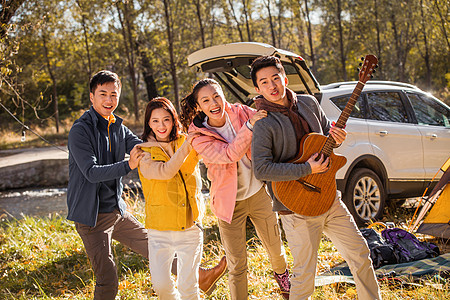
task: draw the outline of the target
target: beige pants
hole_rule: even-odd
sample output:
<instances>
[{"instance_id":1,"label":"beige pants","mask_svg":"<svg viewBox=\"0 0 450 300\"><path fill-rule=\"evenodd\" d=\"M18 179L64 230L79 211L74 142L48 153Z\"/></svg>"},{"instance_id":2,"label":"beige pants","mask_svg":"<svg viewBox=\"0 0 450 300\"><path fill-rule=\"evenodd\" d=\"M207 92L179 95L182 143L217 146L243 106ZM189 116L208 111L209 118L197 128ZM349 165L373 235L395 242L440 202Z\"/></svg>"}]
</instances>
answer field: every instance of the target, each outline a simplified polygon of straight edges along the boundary
<instances>
[{"instance_id":1,"label":"beige pants","mask_svg":"<svg viewBox=\"0 0 450 300\"><path fill-rule=\"evenodd\" d=\"M280 274L286 271L286 261L284 248L282 245L279 228L276 215L272 210L272 203L264 188L251 197L241 201L237 201L235 207L231 224L219 219L219 227L222 243L226 252L229 275L229 287L232 300L236 300L247 299L248 295L247 276L247 260L246 237L246 221L248 216L255 227L257 234L268 253L273 271Z\"/></svg>"},{"instance_id":2,"label":"beige pants","mask_svg":"<svg viewBox=\"0 0 450 300\"><path fill-rule=\"evenodd\" d=\"M348 264L354 278L358 295L358 299L365 300L381 299L380 291L377 282L371 260L369 254L369 250L365 240L359 231L351 215L343 202L338 197L328 212L319 216L311 217L294 214L281 216L282 224L285 231L289 246L294 259L293 273L291 279L290 300L307 299L314 291L314 279L315 277L319 244L323 233L329 237L337 249Z\"/></svg>"}]
</instances>

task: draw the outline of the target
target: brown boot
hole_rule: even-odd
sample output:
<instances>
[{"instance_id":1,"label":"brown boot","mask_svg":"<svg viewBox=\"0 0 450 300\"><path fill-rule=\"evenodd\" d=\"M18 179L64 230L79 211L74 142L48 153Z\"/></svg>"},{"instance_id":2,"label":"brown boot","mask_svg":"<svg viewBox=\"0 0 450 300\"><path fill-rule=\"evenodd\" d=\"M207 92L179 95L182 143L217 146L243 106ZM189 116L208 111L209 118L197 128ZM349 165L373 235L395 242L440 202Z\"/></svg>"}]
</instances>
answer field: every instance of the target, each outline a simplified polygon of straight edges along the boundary
<instances>
[{"instance_id":1,"label":"brown boot","mask_svg":"<svg viewBox=\"0 0 450 300\"><path fill-rule=\"evenodd\" d=\"M216 282L224 275L227 270L227 265L226 256L223 256L220 261L215 267L206 269L199 267L199 287L205 294L210 295L214 290L216 286Z\"/></svg>"}]
</instances>

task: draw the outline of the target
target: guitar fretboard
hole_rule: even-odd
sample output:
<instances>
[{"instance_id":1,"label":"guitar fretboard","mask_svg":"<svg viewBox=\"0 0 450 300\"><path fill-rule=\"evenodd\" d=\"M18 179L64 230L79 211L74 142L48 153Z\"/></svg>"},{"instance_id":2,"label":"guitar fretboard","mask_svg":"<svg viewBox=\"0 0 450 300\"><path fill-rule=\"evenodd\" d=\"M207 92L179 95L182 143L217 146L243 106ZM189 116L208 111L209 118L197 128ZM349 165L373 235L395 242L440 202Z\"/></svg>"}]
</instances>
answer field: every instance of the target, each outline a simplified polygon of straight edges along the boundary
<instances>
[{"instance_id":1,"label":"guitar fretboard","mask_svg":"<svg viewBox=\"0 0 450 300\"><path fill-rule=\"evenodd\" d=\"M357 100L361 93L363 88L364 88L365 84L359 81L354 89L350 98L340 116L337 121L335 126L340 128L344 128L347 121L355 105ZM333 151L336 145L336 142L330 134L327 138L325 143L321 151L325 156L325 157L329 157Z\"/></svg>"}]
</instances>

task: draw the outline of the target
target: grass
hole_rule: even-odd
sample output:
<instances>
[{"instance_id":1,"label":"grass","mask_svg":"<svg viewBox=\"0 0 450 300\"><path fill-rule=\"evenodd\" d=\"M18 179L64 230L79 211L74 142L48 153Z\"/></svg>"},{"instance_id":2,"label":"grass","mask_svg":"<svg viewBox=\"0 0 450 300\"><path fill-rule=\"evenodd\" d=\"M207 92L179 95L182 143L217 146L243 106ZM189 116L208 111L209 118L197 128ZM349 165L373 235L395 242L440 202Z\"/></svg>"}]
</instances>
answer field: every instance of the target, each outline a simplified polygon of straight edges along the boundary
<instances>
[{"instance_id":1,"label":"grass","mask_svg":"<svg viewBox=\"0 0 450 300\"><path fill-rule=\"evenodd\" d=\"M5 220L0 223L0 299L92 299L94 284L93 272L84 251L81 240L75 230L73 223L58 215L40 218L25 216L20 219ZM147 261L137 254L117 243L114 248L116 260L118 261L119 285L118 299L157 299L152 287ZM249 299L281 299L278 288L273 278L267 255L249 223L248 229ZM430 279L413 288L397 287L392 288L382 283L383 299L450 299L449 281L437 282ZM223 254L223 250L220 244L216 219L208 208L204 219L205 235L203 258L203 266L214 266ZM313 296L314 299L356 299L356 291L353 285L333 284L321 288L317 288ZM321 242L318 266L318 272L326 271L343 261L331 242L324 237ZM130 189L126 196L131 211L141 222L144 218L143 204L138 193ZM218 283L218 287L211 296L201 296L207 299L228 299L227 274ZM286 244L286 250L289 264L292 265L292 257Z\"/></svg>"}]
</instances>

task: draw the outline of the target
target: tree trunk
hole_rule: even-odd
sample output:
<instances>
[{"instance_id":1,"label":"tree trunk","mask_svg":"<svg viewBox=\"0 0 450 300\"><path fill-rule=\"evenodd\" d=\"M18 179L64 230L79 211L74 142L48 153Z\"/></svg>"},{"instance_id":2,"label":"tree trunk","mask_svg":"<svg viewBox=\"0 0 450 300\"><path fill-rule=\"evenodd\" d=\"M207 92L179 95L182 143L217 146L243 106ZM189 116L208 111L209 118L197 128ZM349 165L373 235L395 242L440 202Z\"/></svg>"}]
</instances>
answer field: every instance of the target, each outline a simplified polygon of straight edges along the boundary
<instances>
[{"instance_id":1,"label":"tree trunk","mask_svg":"<svg viewBox=\"0 0 450 300\"><path fill-rule=\"evenodd\" d=\"M87 31L86 20L83 9L79 0L75 0L81 12L81 24L82 24L84 40L86 51L88 63L87 77L88 87L88 95L89 93L89 82L90 78L92 75L92 68L90 50Z\"/></svg>"},{"instance_id":2,"label":"tree trunk","mask_svg":"<svg viewBox=\"0 0 450 300\"><path fill-rule=\"evenodd\" d=\"M56 79L52 70L50 59L48 54L48 50L46 38L44 32L42 35L44 54L46 61L48 71L52 82L53 92L54 113L55 121L56 132L59 133L59 114L58 103L57 86Z\"/></svg>"},{"instance_id":3,"label":"tree trunk","mask_svg":"<svg viewBox=\"0 0 450 300\"><path fill-rule=\"evenodd\" d=\"M250 42L252 41L252 37L250 29L249 21L249 17L247 7L247 2L246 0L242 0L244 16L245 18L246 27L248 39L249 43Z\"/></svg>"},{"instance_id":4,"label":"tree trunk","mask_svg":"<svg viewBox=\"0 0 450 300\"><path fill-rule=\"evenodd\" d=\"M84 41L86 49L88 62L88 78L89 76L89 79L92 74L92 70L91 59L90 50L89 46L87 29L86 24L86 18L85 18L83 10L79 1L79 0L76 1L76 2L81 12L81 22L83 30Z\"/></svg>"},{"instance_id":5,"label":"tree trunk","mask_svg":"<svg viewBox=\"0 0 450 300\"><path fill-rule=\"evenodd\" d=\"M391 16L391 24L393 32L394 38L394 42L397 61L397 75L396 80L399 81L400 81L401 66L401 60L399 55L400 49L399 50L400 46L399 35L398 36L396 22L394 13L392 13Z\"/></svg>"},{"instance_id":6,"label":"tree trunk","mask_svg":"<svg viewBox=\"0 0 450 300\"><path fill-rule=\"evenodd\" d=\"M147 94L148 101L149 101L158 96L156 85L154 78L154 69L152 64L148 58L145 52L145 51L140 50L142 51L139 51L140 55L140 59L142 68L142 72L144 80L146 86Z\"/></svg>"},{"instance_id":7,"label":"tree trunk","mask_svg":"<svg viewBox=\"0 0 450 300\"><path fill-rule=\"evenodd\" d=\"M117 1L116 4L119 20L121 25L125 48L128 64L129 73L132 83L133 95L134 113L136 121L140 120L139 119L139 109L138 105L136 72L135 67L135 57L133 44L132 39L132 35L128 5L129 4L127 1L123 2L124 7L123 16L119 6L121 2Z\"/></svg>"},{"instance_id":8,"label":"tree trunk","mask_svg":"<svg viewBox=\"0 0 450 300\"><path fill-rule=\"evenodd\" d=\"M205 48L206 46L205 37L204 26L202 21L201 10L201 1L199 0L194 0L194 4L196 8L196 14L198 19L200 32L202 44L202 48Z\"/></svg>"},{"instance_id":9,"label":"tree trunk","mask_svg":"<svg viewBox=\"0 0 450 300\"><path fill-rule=\"evenodd\" d=\"M310 58L312 66L312 71L314 75L316 72L316 61L314 49L313 45L312 28L310 17L310 14L308 4L308 0L306 0L304 1L305 7L305 11L307 23L307 29L308 39L310 50Z\"/></svg>"},{"instance_id":10,"label":"tree trunk","mask_svg":"<svg viewBox=\"0 0 450 300\"><path fill-rule=\"evenodd\" d=\"M374 9L375 25L377 44L377 55L378 61L382 61L382 56L381 51L382 53L381 40L381 36L378 9L379 9L378 0L374 0ZM380 77L383 77L383 68L381 65L379 69L377 69L377 74L378 72L380 73Z\"/></svg>"},{"instance_id":11,"label":"tree trunk","mask_svg":"<svg viewBox=\"0 0 450 300\"><path fill-rule=\"evenodd\" d=\"M180 112L180 107L179 98L177 70L175 62L173 44L174 44L173 31L171 14L169 5L169 0L164 0L164 7L166 23L166 29L168 41L169 50L170 64L170 71L173 81L174 86L173 86L175 102L177 111Z\"/></svg>"},{"instance_id":12,"label":"tree trunk","mask_svg":"<svg viewBox=\"0 0 450 300\"><path fill-rule=\"evenodd\" d=\"M424 58L426 67L426 84L428 89L431 89L431 73L430 56L429 43L428 45L427 33L425 23L423 0L420 0L421 18L422 31L425 50Z\"/></svg>"},{"instance_id":13,"label":"tree trunk","mask_svg":"<svg viewBox=\"0 0 450 300\"><path fill-rule=\"evenodd\" d=\"M437 1L437 0L434 1L434 2L436 9L437 12L440 18L441 26L441 30L445 38L447 45L448 50L450 53L450 42L447 34L446 25L448 23L448 19L445 19L442 14L441 9L438 4Z\"/></svg>"},{"instance_id":14,"label":"tree trunk","mask_svg":"<svg viewBox=\"0 0 450 300\"><path fill-rule=\"evenodd\" d=\"M232 1L233 0L228 0L229 4L231 9L232 15L236 23L237 28L239 33L241 43L242 42L244 42L243 34L241 29L239 20L237 18Z\"/></svg>"},{"instance_id":15,"label":"tree trunk","mask_svg":"<svg viewBox=\"0 0 450 300\"><path fill-rule=\"evenodd\" d=\"M277 36L278 38L277 44L281 49L282 34L282 30L283 24L282 19L283 5L284 5L281 0L280 0L278 4L278 32Z\"/></svg>"},{"instance_id":16,"label":"tree trunk","mask_svg":"<svg viewBox=\"0 0 450 300\"><path fill-rule=\"evenodd\" d=\"M343 76L343 80L346 81L348 80L346 69L346 62L344 50L344 40L343 42L344 37L343 36L342 19L341 13L342 15L341 0L337 0L336 2L337 6L336 16L337 16L338 23L339 41L340 53L341 71Z\"/></svg>"},{"instance_id":17,"label":"tree trunk","mask_svg":"<svg viewBox=\"0 0 450 300\"><path fill-rule=\"evenodd\" d=\"M290 19L291 24L286 26L288 31L292 28L296 28L298 35L297 40L293 35L293 41L298 40L298 42L295 42L299 52L302 57L306 58L305 41L305 34L306 30L304 13L302 8L299 4L299 0L289 0L289 10L292 11L292 15ZM289 45L289 41L288 43L287 45Z\"/></svg>"},{"instance_id":18,"label":"tree trunk","mask_svg":"<svg viewBox=\"0 0 450 300\"><path fill-rule=\"evenodd\" d=\"M404 51L406 51L402 48L405 47L404 43L402 43L401 38L401 37L398 32L396 19L394 13L392 13L391 16L391 21L394 38L394 42L397 61L397 76L396 80L399 81L403 82L404 80L404 66L403 61Z\"/></svg>"},{"instance_id":19,"label":"tree trunk","mask_svg":"<svg viewBox=\"0 0 450 300\"><path fill-rule=\"evenodd\" d=\"M272 39L272 43L275 48L276 46L276 41L274 25L272 20L272 16L271 12L270 3L271 0L267 0L267 2L265 2L266 7L268 11L269 22L271 31Z\"/></svg>"},{"instance_id":20,"label":"tree trunk","mask_svg":"<svg viewBox=\"0 0 450 300\"><path fill-rule=\"evenodd\" d=\"M214 12L213 14L212 12L211 28L210 41L210 46L213 45L214 45L214 33L216 21ZM216 1L212 0L210 2L210 12L214 11L213 10L214 2Z\"/></svg>"}]
</instances>

